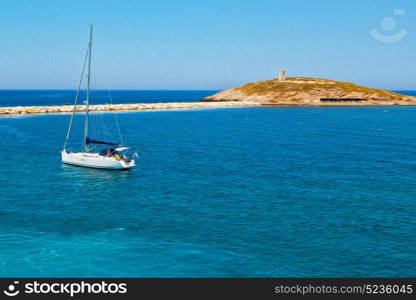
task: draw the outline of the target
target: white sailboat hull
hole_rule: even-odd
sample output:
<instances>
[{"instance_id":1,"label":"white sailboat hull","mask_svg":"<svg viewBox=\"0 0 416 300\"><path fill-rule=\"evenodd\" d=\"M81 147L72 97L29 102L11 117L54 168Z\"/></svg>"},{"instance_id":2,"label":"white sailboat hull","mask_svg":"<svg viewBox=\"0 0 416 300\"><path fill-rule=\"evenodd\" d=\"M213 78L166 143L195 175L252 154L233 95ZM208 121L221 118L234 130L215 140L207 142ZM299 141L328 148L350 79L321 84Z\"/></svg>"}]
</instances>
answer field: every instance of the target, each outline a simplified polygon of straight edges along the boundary
<instances>
[{"instance_id":1,"label":"white sailboat hull","mask_svg":"<svg viewBox=\"0 0 416 300\"><path fill-rule=\"evenodd\" d=\"M114 157L109 157L100 155L96 153L79 152L75 153L63 151L61 153L62 158L62 162L67 164L85 167L103 169L118 170L122 170L129 169L135 167L135 163L134 159L128 162L122 160L118 160Z\"/></svg>"}]
</instances>

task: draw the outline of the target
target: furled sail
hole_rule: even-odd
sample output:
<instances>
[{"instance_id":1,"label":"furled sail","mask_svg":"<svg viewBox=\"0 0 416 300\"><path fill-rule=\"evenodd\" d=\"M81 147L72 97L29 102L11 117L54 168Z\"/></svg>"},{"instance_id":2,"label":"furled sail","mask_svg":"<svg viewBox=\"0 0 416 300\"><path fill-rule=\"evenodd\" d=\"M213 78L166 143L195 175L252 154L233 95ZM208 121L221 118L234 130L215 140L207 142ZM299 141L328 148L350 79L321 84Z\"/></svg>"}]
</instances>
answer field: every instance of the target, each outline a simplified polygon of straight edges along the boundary
<instances>
[{"instance_id":1,"label":"furled sail","mask_svg":"<svg viewBox=\"0 0 416 300\"><path fill-rule=\"evenodd\" d=\"M86 142L87 146L88 144L105 145L117 146L118 147L122 145L119 144L110 142L102 141L97 140L89 138L90 137L86 137Z\"/></svg>"}]
</instances>

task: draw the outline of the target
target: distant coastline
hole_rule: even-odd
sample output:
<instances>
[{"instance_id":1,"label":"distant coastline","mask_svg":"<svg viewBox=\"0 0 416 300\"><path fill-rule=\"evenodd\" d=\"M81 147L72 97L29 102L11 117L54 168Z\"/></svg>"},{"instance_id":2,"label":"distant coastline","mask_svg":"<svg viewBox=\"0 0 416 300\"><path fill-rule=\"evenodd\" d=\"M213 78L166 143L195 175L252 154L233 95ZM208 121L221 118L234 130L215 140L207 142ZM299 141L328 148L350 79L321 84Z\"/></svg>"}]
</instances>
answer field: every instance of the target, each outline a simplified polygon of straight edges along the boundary
<instances>
[{"instance_id":1,"label":"distant coastline","mask_svg":"<svg viewBox=\"0 0 416 300\"><path fill-rule=\"evenodd\" d=\"M89 106L92 111L134 111L196 109L211 108L274 106L386 106L394 105L411 106L416 105L416 102L411 100L416 96L416 91L390 91L394 93L387 92L389 96L393 94L394 96L403 97L403 100L387 101L365 101L337 102L329 101L325 102L319 101L300 101L292 98L292 100L288 99L286 94L280 94L279 100L271 102L267 101L258 101L258 96L262 97L263 95L258 95L245 100L241 99L227 99L212 101L207 101L202 98L211 98L222 93L216 90L194 90L172 91L146 90L126 91L119 90L112 91L113 97L112 101L120 104L108 104L108 91L99 91L94 98L94 104ZM69 90L0 90L0 115L23 115L53 113L70 113L73 109L72 102L75 91ZM82 104L77 107L77 112L85 111L85 107ZM402 101L406 99L410 101Z\"/></svg>"},{"instance_id":2,"label":"distant coastline","mask_svg":"<svg viewBox=\"0 0 416 300\"><path fill-rule=\"evenodd\" d=\"M90 111L94 112L107 112L111 111L115 112L132 111L182 110L212 108L226 108L249 107L271 106L274 107L308 107L331 106L390 106L394 105L403 106L416 106L416 102L409 102L404 104L400 103L393 104L389 103L347 103L343 102L339 103L322 103L317 105L293 103L271 104L263 104L253 101L218 101L214 102L192 102L152 103L126 104L104 105L90 105ZM0 116L13 115L53 114L60 113L71 113L73 110L73 106L69 105L56 105L54 106L32 106L0 107ZM85 111L85 105L77 106L76 112L81 112Z\"/></svg>"}]
</instances>

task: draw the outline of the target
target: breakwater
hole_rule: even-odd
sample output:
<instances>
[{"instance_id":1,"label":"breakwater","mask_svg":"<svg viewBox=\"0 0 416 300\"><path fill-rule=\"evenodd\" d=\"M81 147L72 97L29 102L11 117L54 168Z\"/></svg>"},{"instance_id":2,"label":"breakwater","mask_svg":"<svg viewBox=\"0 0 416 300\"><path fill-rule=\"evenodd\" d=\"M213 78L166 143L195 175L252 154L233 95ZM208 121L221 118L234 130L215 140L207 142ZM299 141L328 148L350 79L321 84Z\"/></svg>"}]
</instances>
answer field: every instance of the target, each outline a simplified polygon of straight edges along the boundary
<instances>
[{"instance_id":1,"label":"breakwater","mask_svg":"<svg viewBox=\"0 0 416 300\"><path fill-rule=\"evenodd\" d=\"M190 109L215 108L235 107L252 106L259 106L259 103L252 101L224 101L220 102L183 102L161 103L149 103L127 104L116 104L94 105L89 106L89 111L135 111L158 110ZM59 113L70 113L74 110L72 105L59 105L54 106L27 106L5 107L0 107L0 115L32 114ZM79 105L76 109L77 112L81 112L86 110L86 105Z\"/></svg>"}]
</instances>

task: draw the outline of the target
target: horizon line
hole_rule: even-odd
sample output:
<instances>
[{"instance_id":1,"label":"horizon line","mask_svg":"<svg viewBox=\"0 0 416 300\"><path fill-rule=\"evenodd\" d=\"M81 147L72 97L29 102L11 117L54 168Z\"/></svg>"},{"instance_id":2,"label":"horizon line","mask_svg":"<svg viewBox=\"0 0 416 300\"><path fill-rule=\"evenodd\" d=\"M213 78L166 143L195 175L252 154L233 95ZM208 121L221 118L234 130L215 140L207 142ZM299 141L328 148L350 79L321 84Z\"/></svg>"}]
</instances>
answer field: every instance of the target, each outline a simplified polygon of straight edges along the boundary
<instances>
[{"instance_id":1,"label":"horizon line","mask_svg":"<svg viewBox=\"0 0 416 300\"><path fill-rule=\"evenodd\" d=\"M231 88L219 89L133 89L129 88L127 89L95 89L92 91L221 91L226 90ZM78 89L60 88L19 88L0 88L0 91L75 91ZM416 87L415 89L392 89L378 88L378 89L390 91L416 91Z\"/></svg>"},{"instance_id":2,"label":"horizon line","mask_svg":"<svg viewBox=\"0 0 416 300\"><path fill-rule=\"evenodd\" d=\"M109 91L218 91L223 90L225 89L110 89ZM66 88L66 89L62 88L58 89L36 88L35 89L31 88L32 89L26 88L18 89L12 88L14 89L8 88L0 88L0 91L49 91L47 90L56 91L75 91L78 89L70 89ZM107 89L95 89L92 91L107 91L109 90Z\"/></svg>"}]
</instances>

